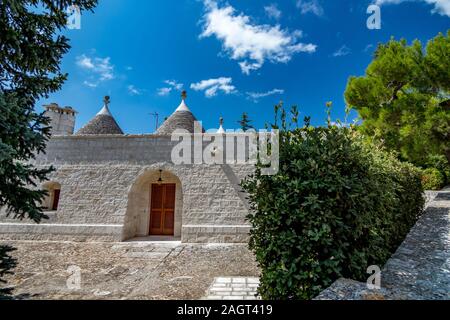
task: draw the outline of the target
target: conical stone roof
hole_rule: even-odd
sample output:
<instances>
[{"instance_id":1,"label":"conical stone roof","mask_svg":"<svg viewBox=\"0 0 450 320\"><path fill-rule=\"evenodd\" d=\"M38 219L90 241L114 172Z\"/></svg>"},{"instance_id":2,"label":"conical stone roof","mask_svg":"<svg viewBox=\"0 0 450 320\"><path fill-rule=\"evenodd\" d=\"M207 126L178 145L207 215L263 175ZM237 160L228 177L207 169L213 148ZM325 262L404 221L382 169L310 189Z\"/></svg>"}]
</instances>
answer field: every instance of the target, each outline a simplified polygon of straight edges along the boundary
<instances>
[{"instance_id":1,"label":"conical stone roof","mask_svg":"<svg viewBox=\"0 0 450 320\"><path fill-rule=\"evenodd\" d=\"M171 135L174 131L179 130L185 130L190 133L194 133L194 127L196 122L198 121L189 109L185 103L186 95L183 91L182 98L182 102L172 115L157 129L157 134L164 135ZM202 127L202 133L204 130Z\"/></svg>"},{"instance_id":2,"label":"conical stone roof","mask_svg":"<svg viewBox=\"0 0 450 320\"><path fill-rule=\"evenodd\" d=\"M119 135L124 134L109 110L108 106L110 102L109 97L105 97L105 103L103 107L99 113L88 123L77 132L76 135L111 135L115 134Z\"/></svg>"}]
</instances>

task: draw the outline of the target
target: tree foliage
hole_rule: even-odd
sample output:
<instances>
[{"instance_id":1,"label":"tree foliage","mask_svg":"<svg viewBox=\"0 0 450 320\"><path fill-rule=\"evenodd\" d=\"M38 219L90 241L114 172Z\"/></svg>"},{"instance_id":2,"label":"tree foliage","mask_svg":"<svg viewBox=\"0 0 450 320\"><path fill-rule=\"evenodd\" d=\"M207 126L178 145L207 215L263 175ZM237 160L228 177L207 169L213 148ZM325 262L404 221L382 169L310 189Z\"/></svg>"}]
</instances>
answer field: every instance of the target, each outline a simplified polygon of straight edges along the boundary
<instances>
[{"instance_id":1,"label":"tree foliage","mask_svg":"<svg viewBox=\"0 0 450 320\"><path fill-rule=\"evenodd\" d=\"M386 147L398 153L401 159L409 161L417 165L426 167L430 156L444 155L450 165L450 29L446 35L440 34L430 41L424 49L421 43L416 40L409 46L405 40L397 41L393 39L385 44L380 44L377 49L373 60L366 70L365 76L350 78L346 89L345 96L348 105L357 110L363 121L361 128L362 132L373 139L383 142Z\"/></svg>"},{"instance_id":2,"label":"tree foliage","mask_svg":"<svg viewBox=\"0 0 450 320\"><path fill-rule=\"evenodd\" d=\"M2 280L7 274L12 274L11 270L15 268L17 262L15 258L13 258L10 254L17 249L15 249L10 246L6 245L0 245L0 285L6 284L6 280ZM11 288L0 288L0 300L5 300L11 298L12 290Z\"/></svg>"},{"instance_id":3,"label":"tree foliage","mask_svg":"<svg viewBox=\"0 0 450 320\"><path fill-rule=\"evenodd\" d=\"M422 184L425 190L440 190L444 185L445 181L445 177L441 172L441 171L435 168L428 168L423 171L422 178Z\"/></svg>"},{"instance_id":4,"label":"tree foliage","mask_svg":"<svg viewBox=\"0 0 450 320\"><path fill-rule=\"evenodd\" d=\"M242 115L241 119L238 123L243 131L247 131L251 129L253 129L253 127L251 124L252 121L250 119L247 113L244 112Z\"/></svg>"},{"instance_id":5,"label":"tree foliage","mask_svg":"<svg viewBox=\"0 0 450 320\"><path fill-rule=\"evenodd\" d=\"M67 18L66 8L75 4L81 11L93 9L98 0L1 0L0 5L0 207L7 207L9 213L20 219L27 217L38 222L44 217L40 204L46 192L34 188L38 182L44 181L53 168L39 169L30 163L37 153L44 152L46 142L50 136L49 119L34 110L36 101L60 89L67 76L60 69L59 65L63 56L70 48L68 39L59 32L66 26Z\"/></svg>"},{"instance_id":6,"label":"tree foliage","mask_svg":"<svg viewBox=\"0 0 450 320\"><path fill-rule=\"evenodd\" d=\"M98 0L0 0L0 207L6 207L8 214L13 214L15 218L29 218L39 223L45 216L40 205L46 193L37 188L37 183L45 180L53 168L41 169L31 165L35 155L45 151L45 145L50 136L49 119L42 114L37 113L34 108L37 101L60 89L67 76L61 72L59 65L63 56L70 48L67 38L58 34L66 26L67 18L66 8L75 4L81 11L93 9ZM15 267L16 261L9 253L15 249L8 246L0 246L0 284L4 285L3 277ZM11 288L0 288L0 299L11 298Z\"/></svg>"},{"instance_id":7,"label":"tree foliage","mask_svg":"<svg viewBox=\"0 0 450 320\"><path fill-rule=\"evenodd\" d=\"M312 127L309 123L309 118L305 118L305 126L291 130L287 114L279 105L276 110L280 115L280 172L272 176L263 176L258 166L255 174L244 180L242 187L247 192L252 211L248 218L252 225L250 236L250 247L255 254L261 270L259 293L266 299L311 299L341 277L367 281L366 269L372 265L382 266L395 251L423 211L424 200L419 170L409 164L402 163L393 155L382 150L380 146L367 141L354 127L333 126L330 122L328 127ZM295 109L291 114L293 119L297 114ZM276 123L271 127L279 127Z\"/></svg>"}]
</instances>

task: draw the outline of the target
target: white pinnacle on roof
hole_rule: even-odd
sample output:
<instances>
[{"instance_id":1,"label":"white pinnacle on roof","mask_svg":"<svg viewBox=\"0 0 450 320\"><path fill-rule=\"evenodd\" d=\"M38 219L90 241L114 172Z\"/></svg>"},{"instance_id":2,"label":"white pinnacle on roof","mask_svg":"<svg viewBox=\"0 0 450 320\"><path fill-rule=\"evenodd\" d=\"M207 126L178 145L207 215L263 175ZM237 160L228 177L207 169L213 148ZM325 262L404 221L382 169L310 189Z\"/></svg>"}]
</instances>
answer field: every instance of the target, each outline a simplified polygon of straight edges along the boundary
<instances>
[{"instance_id":1,"label":"white pinnacle on roof","mask_svg":"<svg viewBox=\"0 0 450 320\"><path fill-rule=\"evenodd\" d=\"M105 115L112 116L112 115L109 110L108 105L107 107L106 103L97 115Z\"/></svg>"},{"instance_id":2,"label":"white pinnacle on roof","mask_svg":"<svg viewBox=\"0 0 450 320\"><path fill-rule=\"evenodd\" d=\"M118 134L122 135L123 132L111 114L108 106L110 102L110 97L108 96L104 98L104 106L101 110L96 116L77 132L77 135L107 135Z\"/></svg>"},{"instance_id":3,"label":"white pinnacle on roof","mask_svg":"<svg viewBox=\"0 0 450 320\"><path fill-rule=\"evenodd\" d=\"M112 115L109 110L108 106L110 102L110 97L108 96L107 95L104 99L104 105L103 107L97 115L103 115L112 116Z\"/></svg>"},{"instance_id":4,"label":"white pinnacle on roof","mask_svg":"<svg viewBox=\"0 0 450 320\"><path fill-rule=\"evenodd\" d=\"M190 112L189 108L188 107L185 103L185 99L182 99L182 100L180 104L176 110L177 111L185 111Z\"/></svg>"},{"instance_id":5,"label":"white pinnacle on roof","mask_svg":"<svg viewBox=\"0 0 450 320\"><path fill-rule=\"evenodd\" d=\"M220 127L218 131L216 132L219 134L224 134L225 132L224 128L223 127L223 121L224 123L222 116L220 119Z\"/></svg>"},{"instance_id":6,"label":"white pinnacle on roof","mask_svg":"<svg viewBox=\"0 0 450 320\"><path fill-rule=\"evenodd\" d=\"M181 95L182 99L181 103L172 115L164 121L164 123L157 129L157 134L164 135L170 135L178 129L185 130L190 133L195 133L195 125L198 121L192 113L187 106L185 102L187 95L186 91L183 91ZM202 133L204 130L202 127Z\"/></svg>"}]
</instances>

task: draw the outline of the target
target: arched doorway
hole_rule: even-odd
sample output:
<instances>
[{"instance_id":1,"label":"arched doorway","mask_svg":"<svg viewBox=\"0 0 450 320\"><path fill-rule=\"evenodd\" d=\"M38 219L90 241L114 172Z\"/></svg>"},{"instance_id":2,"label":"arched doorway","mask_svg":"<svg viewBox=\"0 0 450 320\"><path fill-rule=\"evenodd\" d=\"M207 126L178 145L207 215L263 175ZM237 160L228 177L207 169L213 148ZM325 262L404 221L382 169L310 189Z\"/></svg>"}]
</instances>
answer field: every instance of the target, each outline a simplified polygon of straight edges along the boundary
<instances>
[{"instance_id":1,"label":"arched doorway","mask_svg":"<svg viewBox=\"0 0 450 320\"><path fill-rule=\"evenodd\" d=\"M181 181L176 175L166 170L147 170L138 177L130 190L128 197L127 213L125 222L124 239L128 239L136 237L143 237L152 235L159 236L166 236L181 237L181 230L183 203L183 195Z\"/></svg>"}]
</instances>

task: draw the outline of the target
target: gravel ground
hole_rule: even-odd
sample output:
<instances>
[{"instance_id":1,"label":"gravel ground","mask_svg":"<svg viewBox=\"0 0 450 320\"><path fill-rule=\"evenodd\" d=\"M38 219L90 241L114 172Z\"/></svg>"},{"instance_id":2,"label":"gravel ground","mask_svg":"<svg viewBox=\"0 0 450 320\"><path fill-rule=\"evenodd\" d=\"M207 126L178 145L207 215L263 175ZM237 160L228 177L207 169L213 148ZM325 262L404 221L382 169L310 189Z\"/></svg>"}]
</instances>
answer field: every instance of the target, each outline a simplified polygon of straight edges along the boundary
<instances>
[{"instance_id":1,"label":"gravel ground","mask_svg":"<svg viewBox=\"0 0 450 320\"><path fill-rule=\"evenodd\" d=\"M259 273L254 257L245 245L187 245L169 242L165 243L134 242L118 243L35 242L28 241L0 241L0 245L10 245L17 249L11 255L18 260L13 274L6 277L9 286L14 287L13 296L20 299L171 299L201 299L215 278L223 276L242 277L257 277ZM80 286L77 286L77 267L80 271L81 279Z\"/></svg>"}]
</instances>

